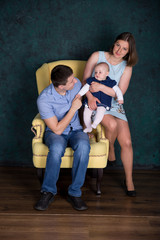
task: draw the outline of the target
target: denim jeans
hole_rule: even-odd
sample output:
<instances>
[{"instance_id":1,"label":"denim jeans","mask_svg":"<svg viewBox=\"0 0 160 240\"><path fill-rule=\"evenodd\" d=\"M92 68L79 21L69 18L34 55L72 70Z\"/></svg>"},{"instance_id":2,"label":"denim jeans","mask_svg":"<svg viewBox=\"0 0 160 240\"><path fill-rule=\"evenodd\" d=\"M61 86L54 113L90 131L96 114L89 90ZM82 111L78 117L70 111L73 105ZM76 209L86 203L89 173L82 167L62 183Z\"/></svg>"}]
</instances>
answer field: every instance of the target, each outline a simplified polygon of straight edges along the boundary
<instances>
[{"instance_id":1,"label":"denim jeans","mask_svg":"<svg viewBox=\"0 0 160 240\"><path fill-rule=\"evenodd\" d=\"M61 163L61 159L64 155L66 147L71 147L74 151L74 157L72 169L72 183L69 187L68 190L68 194L75 197L80 197L82 193L81 192L81 187L83 186L85 179L86 172L88 164L90 148L89 138L88 135L81 130L76 130L78 131L72 131L67 135L58 135L50 131L46 131L45 136L45 143L48 147L49 149L46 166L44 178L41 191L44 192L44 191L53 193L55 195L57 192L57 188L56 184L59 177L60 167Z\"/></svg>"}]
</instances>

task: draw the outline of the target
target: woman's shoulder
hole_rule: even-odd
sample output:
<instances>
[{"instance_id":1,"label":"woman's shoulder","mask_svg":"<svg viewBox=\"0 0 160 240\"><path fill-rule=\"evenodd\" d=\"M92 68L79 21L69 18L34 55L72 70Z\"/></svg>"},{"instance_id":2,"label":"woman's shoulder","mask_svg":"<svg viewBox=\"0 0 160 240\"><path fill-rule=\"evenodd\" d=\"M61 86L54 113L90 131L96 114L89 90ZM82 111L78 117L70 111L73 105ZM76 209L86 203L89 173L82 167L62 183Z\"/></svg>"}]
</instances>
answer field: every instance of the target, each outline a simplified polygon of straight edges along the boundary
<instances>
[{"instance_id":1,"label":"woman's shoulder","mask_svg":"<svg viewBox=\"0 0 160 240\"><path fill-rule=\"evenodd\" d=\"M100 51L96 51L91 54L92 55L90 56L99 57L100 54L104 54L108 59L109 55L109 52L107 52L99 50Z\"/></svg>"},{"instance_id":2,"label":"woman's shoulder","mask_svg":"<svg viewBox=\"0 0 160 240\"><path fill-rule=\"evenodd\" d=\"M100 62L106 62L106 61L109 57L109 52L101 51L96 51L92 53L90 57L90 59L91 59L99 63Z\"/></svg>"},{"instance_id":3,"label":"woman's shoulder","mask_svg":"<svg viewBox=\"0 0 160 240\"><path fill-rule=\"evenodd\" d=\"M92 66L93 67L98 63L102 62L106 62L106 56L104 55L108 52L100 51L96 51L92 53L89 58L87 62L87 66Z\"/></svg>"},{"instance_id":4,"label":"woman's shoulder","mask_svg":"<svg viewBox=\"0 0 160 240\"><path fill-rule=\"evenodd\" d=\"M90 56L87 62L89 63L87 64L93 64L97 62L99 58L99 52L97 51L95 52L93 52Z\"/></svg>"},{"instance_id":5,"label":"woman's shoulder","mask_svg":"<svg viewBox=\"0 0 160 240\"><path fill-rule=\"evenodd\" d=\"M96 51L92 53L90 57L95 58L99 57L99 51Z\"/></svg>"}]
</instances>

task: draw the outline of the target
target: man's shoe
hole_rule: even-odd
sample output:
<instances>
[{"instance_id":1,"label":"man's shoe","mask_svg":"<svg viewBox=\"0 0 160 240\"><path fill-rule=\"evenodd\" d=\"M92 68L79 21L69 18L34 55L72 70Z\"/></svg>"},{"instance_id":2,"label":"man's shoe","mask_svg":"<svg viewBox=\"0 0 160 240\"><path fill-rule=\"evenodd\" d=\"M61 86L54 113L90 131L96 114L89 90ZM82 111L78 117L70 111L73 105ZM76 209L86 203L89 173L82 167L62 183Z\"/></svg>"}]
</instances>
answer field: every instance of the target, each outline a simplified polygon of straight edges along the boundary
<instances>
[{"instance_id":1,"label":"man's shoe","mask_svg":"<svg viewBox=\"0 0 160 240\"><path fill-rule=\"evenodd\" d=\"M81 211L86 210L88 209L87 205L85 203L81 198L82 197L76 197L69 195L67 197L67 201L70 202L74 209Z\"/></svg>"},{"instance_id":2,"label":"man's shoe","mask_svg":"<svg viewBox=\"0 0 160 240\"><path fill-rule=\"evenodd\" d=\"M37 210L38 210L42 211L47 209L50 203L53 202L54 198L54 195L52 193L48 192L43 192L42 194L41 192L41 197L39 201L37 203L34 208Z\"/></svg>"}]
</instances>

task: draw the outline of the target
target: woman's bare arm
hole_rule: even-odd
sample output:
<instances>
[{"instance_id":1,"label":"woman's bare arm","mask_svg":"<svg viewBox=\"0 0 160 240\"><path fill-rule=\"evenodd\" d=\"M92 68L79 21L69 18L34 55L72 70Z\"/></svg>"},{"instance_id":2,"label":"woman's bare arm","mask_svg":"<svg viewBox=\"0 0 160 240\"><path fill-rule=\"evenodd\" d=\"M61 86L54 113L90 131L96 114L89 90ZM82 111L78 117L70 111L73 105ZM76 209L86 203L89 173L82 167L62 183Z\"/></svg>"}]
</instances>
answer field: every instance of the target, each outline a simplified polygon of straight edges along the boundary
<instances>
[{"instance_id":1,"label":"woman's bare arm","mask_svg":"<svg viewBox=\"0 0 160 240\"><path fill-rule=\"evenodd\" d=\"M100 91L110 96L115 97L116 95L114 90L113 89L113 88L105 86L105 85L95 82L92 82L90 87L90 91L92 92L96 92Z\"/></svg>"},{"instance_id":2,"label":"woman's bare arm","mask_svg":"<svg viewBox=\"0 0 160 240\"><path fill-rule=\"evenodd\" d=\"M91 77L93 71L96 64L97 64L99 56L99 52L94 52L89 58L86 64L84 71L82 83L84 85L86 83L86 79L90 77Z\"/></svg>"},{"instance_id":3,"label":"woman's bare arm","mask_svg":"<svg viewBox=\"0 0 160 240\"><path fill-rule=\"evenodd\" d=\"M120 80L119 85L118 85L121 90L123 95L124 95L127 90L129 86L130 81L132 74L132 67L128 67L128 65L125 69L123 74Z\"/></svg>"}]
</instances>

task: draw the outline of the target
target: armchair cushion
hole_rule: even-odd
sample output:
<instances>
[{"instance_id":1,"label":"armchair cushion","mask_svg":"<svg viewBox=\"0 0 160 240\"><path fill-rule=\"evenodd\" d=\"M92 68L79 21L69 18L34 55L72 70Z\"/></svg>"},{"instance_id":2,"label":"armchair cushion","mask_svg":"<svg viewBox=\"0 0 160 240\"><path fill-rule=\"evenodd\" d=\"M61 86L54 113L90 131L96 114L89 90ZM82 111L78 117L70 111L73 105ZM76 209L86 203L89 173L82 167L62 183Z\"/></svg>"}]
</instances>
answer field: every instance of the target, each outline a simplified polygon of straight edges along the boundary
<instances>
[{"instance_id":1,"label":"armchair cushion","mask_svg":"<svg viewBox=\"0 0 160 240\"><path fill-rule=\"evenodd\" d=\"M97 132L95 134L95 138L91 138L90 143L91 147L91 151L90 151L88 168L105 168L107 163L109 144L109 140L104 138L104 131L103 127L99 124L97 128ZM45 128L45 124L43 120L41 119L39 114L37 114L32 123L32 131L34 132L35 136L32 141L33 161L34 166L37 168L45 168L46 166L46 161L48 153L48 147L43 143L43 139ZM61 168L70 168L72 167L73 159L73 150L69 147L67 147L64 156L62 159Z\"/></svg>"}]
</instances>

